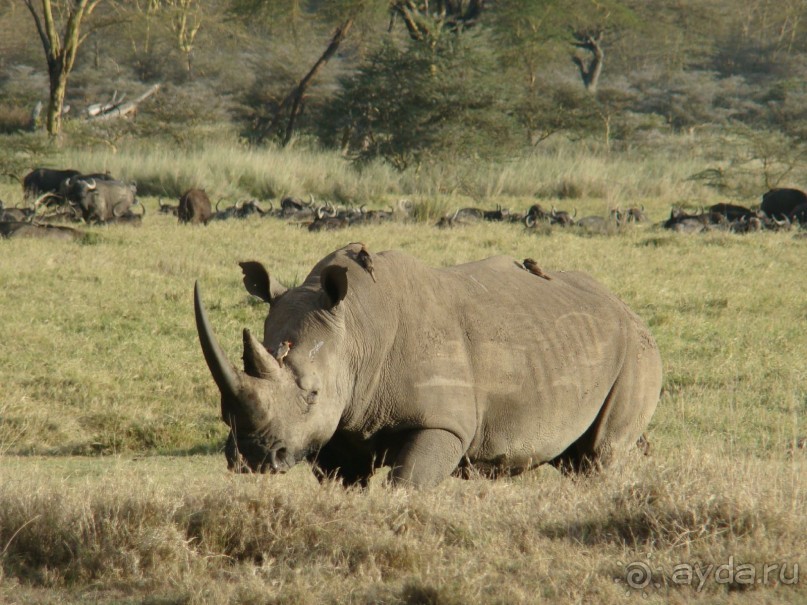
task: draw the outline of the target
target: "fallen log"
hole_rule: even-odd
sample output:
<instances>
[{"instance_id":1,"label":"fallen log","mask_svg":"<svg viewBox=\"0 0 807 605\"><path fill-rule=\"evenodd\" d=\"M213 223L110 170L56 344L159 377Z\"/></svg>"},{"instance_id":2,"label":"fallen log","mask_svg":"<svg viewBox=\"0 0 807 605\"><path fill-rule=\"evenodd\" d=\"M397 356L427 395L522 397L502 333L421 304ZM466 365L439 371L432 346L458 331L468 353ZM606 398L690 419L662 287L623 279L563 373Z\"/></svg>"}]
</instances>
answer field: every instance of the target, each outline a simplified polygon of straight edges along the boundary
<instances>
[{"instance_id":1,"label":"fallen log","mask_svg":"<svg viewBox=\"0 0 807 605\"><path fill-rule=\"evenodd\" d=\"M138 97L128 102L124 103L122 98L116 102L114 94L113 101L105 105L98 104L91 106L89 110L90 114L88 120L98 121L129 116L137 111L139 104L149 98L159 90L160 84L155 85Z\"/></svg>"}]
</instances>

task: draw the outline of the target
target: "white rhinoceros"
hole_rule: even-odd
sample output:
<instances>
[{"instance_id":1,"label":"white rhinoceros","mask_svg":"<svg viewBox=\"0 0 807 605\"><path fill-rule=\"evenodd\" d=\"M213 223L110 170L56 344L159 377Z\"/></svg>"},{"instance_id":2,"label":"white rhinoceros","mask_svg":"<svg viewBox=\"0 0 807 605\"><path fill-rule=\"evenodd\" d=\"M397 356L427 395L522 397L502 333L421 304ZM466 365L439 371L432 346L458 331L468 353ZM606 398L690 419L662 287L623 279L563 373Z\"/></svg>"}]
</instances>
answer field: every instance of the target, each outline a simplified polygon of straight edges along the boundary
<instances>
[{"instance_id":1,"label":"white rhinoceros","mask_svg":"<svg viewBox=\"0 0 807 605\"><path fill-rule=\"evenodd\" d=\"M324 257L300 286L288 290L274 281L259 262L241 262L247 290L270 304L262 343L244 329L244 371L234 368L218 346L196 286L195 305L197 328L206 362L221 392L222 419L231 427L226 453L230 468L239 471L284 471L305 458L320 476L331 476L347 484L365 484L377 466L391 466L391 481L429 487L454 473L467 476L475 468L487 475L516 474L548 462L568 472L602 466L635 443L650 420L659 399L662 372L659 351L646 326L626 305L588 275L576 272L551 272L539 278L514 259L502 256L442 269L431 268L405 253L388 250L363 259L362 244L351 244Z\"/></svg>"}]
</instances>

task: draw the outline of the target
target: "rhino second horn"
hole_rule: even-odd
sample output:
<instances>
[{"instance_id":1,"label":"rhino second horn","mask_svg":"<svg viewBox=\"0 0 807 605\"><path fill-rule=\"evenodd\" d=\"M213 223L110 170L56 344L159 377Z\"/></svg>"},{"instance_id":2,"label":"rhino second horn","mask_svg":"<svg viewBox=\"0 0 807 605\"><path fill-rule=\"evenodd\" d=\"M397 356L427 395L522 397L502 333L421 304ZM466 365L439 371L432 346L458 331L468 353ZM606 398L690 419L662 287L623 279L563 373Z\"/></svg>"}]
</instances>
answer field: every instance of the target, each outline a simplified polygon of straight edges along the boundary
<instances>
[{"instance_id":1,"label":"rhino second horn","mask_svg":"<svg viewBox=\"0 0 807 605\"><path fill-rule=\"evenodd\" d=\"M244 370L247 375L259 378L270 379L277 376L280 371L280 366L277 360L267 352L264 346L253 336L249 330L245 328L243 331L243 341L244 351L243 356L244 366Z\"/></svg>"},{"instance_id":2,"label":"rhino second horn","mask_svg":"<svg viewBox=\"0 0 807 605\"><path fill-rule=\"evenodd\" d=\"M201 299L199 285L197 281L194 288L194 305L197 330L204 356L212 375L224 398L237 398L241 382L239 374L230 362L219 345L211 328L207 314Z\"/></svg>"}]
</instances>

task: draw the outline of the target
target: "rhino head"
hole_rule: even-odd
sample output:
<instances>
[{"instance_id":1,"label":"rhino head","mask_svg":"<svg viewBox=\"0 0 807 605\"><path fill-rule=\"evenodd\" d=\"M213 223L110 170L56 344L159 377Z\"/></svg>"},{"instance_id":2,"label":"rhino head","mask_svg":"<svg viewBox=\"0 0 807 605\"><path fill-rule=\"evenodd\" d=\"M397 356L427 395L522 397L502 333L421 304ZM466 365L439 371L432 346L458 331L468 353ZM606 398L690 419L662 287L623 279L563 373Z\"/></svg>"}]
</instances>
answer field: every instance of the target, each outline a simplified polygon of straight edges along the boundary
<instances>
[{"instance_id":1,"label":"rhino head","mask_svg":"<svg viewBox=\"0 0 807 605\"><path fill-rule=\"evenodd\" d=\"M247 290L270 303L270 312L265 323L264 344L257 340L246 328L243 332L243 370L238 369L229 361L215 338L200 295L198 283L195 288L195 312L198 335L207 365L221 393L222 420L231 428L225 449L229 469L238 472L285 472L301 460L313 457L335 432L345 406L340 404L338 378L343 375L336 363L342 353L338 336L342 332L344 310L338 307L347 289L346 270L342 267L325 267L318 280L307 280L306 284L289 291L271 281L262 264L241 262ZM293 345L284 358L276 359L278 345L289 341Z\"/></svg>"}]
</instances>

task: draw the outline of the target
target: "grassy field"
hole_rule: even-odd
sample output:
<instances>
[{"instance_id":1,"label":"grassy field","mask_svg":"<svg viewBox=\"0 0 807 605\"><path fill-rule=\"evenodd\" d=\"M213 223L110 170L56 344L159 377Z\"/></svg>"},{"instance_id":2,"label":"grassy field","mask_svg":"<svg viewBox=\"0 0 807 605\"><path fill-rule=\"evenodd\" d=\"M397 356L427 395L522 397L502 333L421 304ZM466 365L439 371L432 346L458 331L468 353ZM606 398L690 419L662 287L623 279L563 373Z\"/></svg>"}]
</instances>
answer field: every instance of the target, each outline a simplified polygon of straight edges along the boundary
<instances>
[{"instance_id":1,"label":"grassy field","mask_svg":"<svg viewBox=\"0 0 807 605\"><path fill-rule=\"evenodd\" d=\"M348 231L314 234L272 219L252 219L189 229L158 213L155 191L142 229L94 227L82 242L0 241L0 313L3 336L0 365L0 602L19 603L539 603L804 603L807 599L807 544L807 454L789 446L807 433L807 377L805 371L807 300L802 272L807 242L789 233L679 235L644 225L613 236L587 236L559 230L537 236L519 225L489 224L439 231L429 222L353 228ZM319 485L303 465L284 476L235 477L226 471L217 390L205 366L196 337L192 308L193 280L200 279L211 319L230 358L240 357L240 328L260 329L266 309L242 290L238 260L259 259L285 284L299 283L319 258L350 241L364 241L371 250L403 249L438 267L501 253L538 259L544 269L586 270L608 285L649 324L661 348L665 373L662 399L650 427L651 456L635 454L605 475L571 480L548 468L509 480L449 480L427 493L389 489L378 479L364 492ZM553 173L536 171L531 186L521 169L485 169L463 189L441 184L433 174L414 184L391 172L387 185L333 163L333 183L302 170L282 187L260 177L257 159L247 165L253 184L221 195L254 195L260 180L271 193L368 200L380 205L400 195L412 195L434 215L468 201L525 210L544 187L575 183L577 198L553 203L591 214L641 200L655 222L667 216L671 202L692 201L702 194L683 178L695 167L674 162L666 172L659 160L631 168L618 162L557 158ZM155 183L174 166L171 156L149 162L77 155L73 164ZM203 158L175 165L183 176L212 160ZM19 186L3 185L0 197L13 202ZM218 172L200 179L217 187L228 177Z\"/></svg>"}]
</instances>

